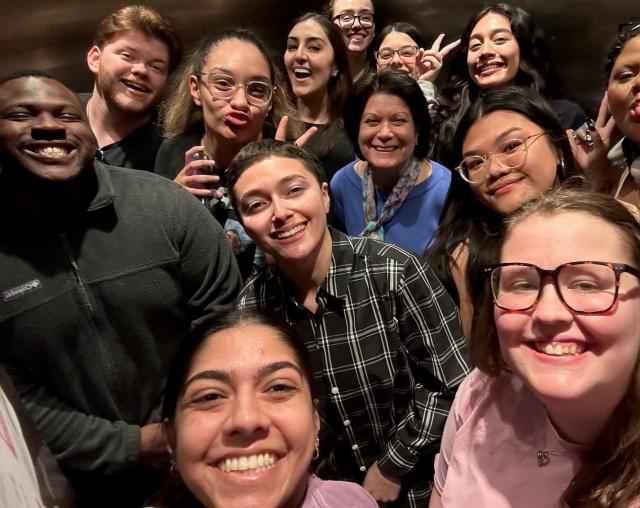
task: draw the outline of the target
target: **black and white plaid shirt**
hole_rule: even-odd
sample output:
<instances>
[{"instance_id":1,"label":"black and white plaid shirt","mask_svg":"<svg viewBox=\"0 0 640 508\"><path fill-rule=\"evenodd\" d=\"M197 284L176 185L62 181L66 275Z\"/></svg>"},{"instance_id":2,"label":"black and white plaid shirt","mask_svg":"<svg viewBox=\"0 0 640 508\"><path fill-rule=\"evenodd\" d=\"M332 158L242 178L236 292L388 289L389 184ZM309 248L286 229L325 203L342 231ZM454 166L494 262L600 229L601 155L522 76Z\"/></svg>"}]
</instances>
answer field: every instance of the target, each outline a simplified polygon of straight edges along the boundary
<instances>
[{"instance_id":1,"label":"black and white plaid shirt","mask_svg":"<svg viewBox=\"0 0 640 508\"><path fill-rule=\"evenodd\" d=\"M261 308L278 314L297 328L311 353L316 371L316 380L322 391L321 461L316 470L322 479L341 479L362 482L369 467L377 460L380 470L391 477L402 478L404 502L407 506L426 506L433 475L433 459L439 448L442 431L457 387L469 372L468 351L460 326L456 307L431 269L412 255L393 245L370 239L348 237L332 229L333 247L331 266L317 294L318 312L313 314L296 302L291 285L276 268L270 268L260 274L245 287L240 296L240 307L245 308Z\"/></svg>"}]
</instances>

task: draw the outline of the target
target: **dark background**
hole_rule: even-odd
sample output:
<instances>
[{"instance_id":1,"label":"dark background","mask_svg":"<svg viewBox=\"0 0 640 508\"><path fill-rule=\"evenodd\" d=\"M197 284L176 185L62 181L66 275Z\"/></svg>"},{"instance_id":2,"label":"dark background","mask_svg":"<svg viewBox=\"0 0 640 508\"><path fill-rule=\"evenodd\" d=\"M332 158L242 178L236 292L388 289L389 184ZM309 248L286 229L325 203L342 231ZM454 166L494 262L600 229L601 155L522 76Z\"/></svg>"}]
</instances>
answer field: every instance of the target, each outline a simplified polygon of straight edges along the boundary
<instances>
[{"instance_id":1,"label":"dark background","mask_svg":"<svg viewBox=\"0 0 640 508\"><path fill-rule=\"evenodd\" d=\"M22 68L37 68L50 72L78 92L91 90L93 78L86 67L85 56L91 44L94 31L100 19L127 3L110 0L66 0L62 2L35 0L2 0L2 29L0 33L0 51L3 74ZM566 96L580 102L589 113L595 114L603 89L602 67L608 47L616 33L618 22L640 14L640 3L636 0L524 0L511 2L528 10L543 28ZM264 0L148 0L147 4L157 9L174 23L187 50L201 36L229 26L242 26L254 28L274 50L282 51L290 22L301 13L322 8L325 1ZM402 20L418 25L429 41L441 32L448 34L444 42L450 42L459 34L469 18L484 5L480 0L447 0L379 0L375 2L378 31L390 22ZM440 76L439 82L446 76L446 70Z\"/></svg>"}]
</instances>

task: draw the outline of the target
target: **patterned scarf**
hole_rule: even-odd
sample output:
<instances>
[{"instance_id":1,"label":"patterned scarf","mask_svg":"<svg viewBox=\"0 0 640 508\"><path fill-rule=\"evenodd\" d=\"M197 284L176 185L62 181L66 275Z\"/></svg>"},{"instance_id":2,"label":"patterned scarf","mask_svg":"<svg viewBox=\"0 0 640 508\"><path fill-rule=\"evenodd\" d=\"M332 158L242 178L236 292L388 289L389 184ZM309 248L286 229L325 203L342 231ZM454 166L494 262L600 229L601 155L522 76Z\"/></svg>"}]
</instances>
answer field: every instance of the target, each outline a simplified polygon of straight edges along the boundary
<instances>
[{"instance_id":1,"label":"patterned scarf","mask_svg":"<svg viewBox=\"0 0 640 508\"><path fill-rule=\"evenodd\" d=\"M367 162L363 160L364 168L362 179L363 195L363 210L366 226L359 236L369 237L381 240L384 240L384 226L394 215L401 206L408 195L414 187L420 174L421 168L420 162L413 155L402 171L398 180L383 206L380 216L376 219L376 203L375 186L373 182L372 172Z\"/></svg>"}]
</instances>

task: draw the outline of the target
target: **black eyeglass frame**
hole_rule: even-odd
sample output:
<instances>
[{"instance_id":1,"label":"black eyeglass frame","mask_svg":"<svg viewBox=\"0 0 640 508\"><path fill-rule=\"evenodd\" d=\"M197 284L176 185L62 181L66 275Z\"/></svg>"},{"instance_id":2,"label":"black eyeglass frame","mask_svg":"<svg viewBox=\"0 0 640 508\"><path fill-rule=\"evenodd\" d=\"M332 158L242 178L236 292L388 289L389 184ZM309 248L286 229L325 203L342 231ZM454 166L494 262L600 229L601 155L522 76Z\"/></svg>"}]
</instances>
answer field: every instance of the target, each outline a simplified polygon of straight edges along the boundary
<instances>
[{"instance_id":1,"label":"black eyeglass frame","mask_svg":"<svg viewBox=\"0 0 640 508\"><path fill-rule=\"evenodd\" d=\"M234 76L224 73L214 72L212 73L195 73L194 76L200 80L201 80L212 96L216 96L221 100L231 100L241 86L244 90L247 101L257 107L267 106L273 97L277 87L266 81L258 80L249 80L245 82L241 82ZM207 76L218 76L230 78L235 82L230 94L226 97L219 94L219 89L215 95L208 87L213 84L202 78ZM267 85L270 92L268 99L263 102L257 103L255 97L247 93L247 87L253 83L259 83L263 85Z\"/></svg>"},{"instance_id":2,"label":"black eyeglass frame","mask_svg":"<svg viewBox=\"0 0 640 508\"><path fill-rule=\"evenodd\" d=\"M552 277L555 289L560 299L566 307L576 313L589 315L606 313L614 306L618 298L620 281L620 277L623 272L629 273L640 279L640 270L627 264L606 262L602 261L575 261L560 265L554 269L543 269L531 263L515 262L493 264L485 267L483 271L490 284L493 300L495 305L503 310L520 312L530 310L536 306L539 301L544 285L543 281L545 277ZM567 303L558 284L558 277L561 270L565 267L583 264L591 264L609 267L614 271L615 277L615 286L613 299L610 305L606 309L595 311L585 311L577 310ZM540 277L540 287L536 297L531 305L523 308L511 308L503 306L498 303L493 281L493 274L495 270L507 266L521 266L534 268L538 273Z\"/></svg>"},{"instance_id":3,"label":"black eyeglass frame","mask_svg":"<svg viewBox=\"0 0 640 508\"><path fill-rule=\"evenodd\" d=\"M415 58L418 54L420 48L416 45L405 45L396 50L393 50L389 48L385 49L378 50L373 53L376 59L384 62L392 60L396 53L402 60L406 60L400 53L403 49L407 48L411 48L415 49L415 54L407 58ZM379 56L382 51L391 52L391 56L385 59L381 59Z\"/></svg>"},{"instance_id":4,"label":"black eyeglass frame","mask_svg":"<svg viewBox=\"0 0 640 508\"><path fill-rule=\"evenodd\" d=\"M337 19L337 24L343 29L349 29L353 27L357 19L362 28L367 29L371 29L375 24L375 17L374 13L369 12L365 12L357 15L353 14L345 13L339 14L333 17L332 20L335 23ZM371 26L365 26L361 20L362 16L371 16ZM353 18L350 24L349 23L345 27L340 19L343 16L349 16Z\"/></svg>"}]
</instances>

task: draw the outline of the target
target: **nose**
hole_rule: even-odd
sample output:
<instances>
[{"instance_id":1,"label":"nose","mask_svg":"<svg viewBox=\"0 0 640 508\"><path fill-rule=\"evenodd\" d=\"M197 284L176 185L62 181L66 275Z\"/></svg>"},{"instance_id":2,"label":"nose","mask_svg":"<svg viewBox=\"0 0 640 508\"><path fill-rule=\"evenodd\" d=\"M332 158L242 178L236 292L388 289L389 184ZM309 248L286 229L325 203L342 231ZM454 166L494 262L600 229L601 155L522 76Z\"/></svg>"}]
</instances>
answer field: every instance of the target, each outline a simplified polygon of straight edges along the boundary
<instances>
[{"instance_id":1,"label":"nose","mask_svg":"<svg viewBox=\"0 0 640 508\"><path fill-rule=\"evenodd\" d=\"M380 140L385 141L390 139L393 138L394 134L393 130L391 128L388 122L382 122L380 125L377 135L377 136Z\"/></svg>"},{"instance_id":2,"label":"nose","mask_svg":"<svg viewBox=\"0 0 640 508\"><path fill-rule=\"evenodd\" d=\"M533 320L541 324L554 324L570 322L574 317L571 312L562 300L555 285L552 280L547 280L543 285L537 302L532 314Z\"/></svg>"},{"instance_id":3,"label":"nose","mask_svg":"<svg viewBox=\"0 0 640 508\"><path fill-rule=\"evenodd\" d=\"M486 40L481 44L479 55L481 56L492 55L495 53L494 49L493 44L490 40Z\"/></svg>"},{"instance_id":4,"label":"nose","mask_svg":"<svg viewBox=\"0 0 640 508\"><path fill-rule=\"evenodd\" d=\"M237 392L231 403L230 413L227 422L227 433L245 436L251 436L268 429L269 423L269 419L262 407L255 392L252 390L244 392Z\"/></svg>"},{"instance_id":5,"label":"nose","mask_svg":"<svg viewBox=\"0 0 640 508\"><path fill-rule=\"evenodd\" d=\"M305 49L301 46L299 46L296 51L295 56L295 60L298 61L302 61L306 60L306 56Z\"/></svg>"},{"instance_id":6,"label":"nose","mask_svg":"<svg viewBox=\"0 0 640 508\"><path fill-rule=\"evenodd\" d=\"M494 154L488 154L485 163L486 171L489 177L494 178L498 178L511 172L513 168L506 167L498 163L496 159Z\"/></svg>"},{"instance_id":7,"label":"nose","mask_svg":"<svg viewBox=\"0 0 640 508\"><path fill-rule=\"evenodd\" d=\"M233 95L229 101L233 108L239 110L249 110L249 105L247 100L246 89L244 85L239 85L235 91Z\"/></svg>"},{"instance_id":8,"label":"nose","mask_svg":"<svg viewBox=\"0 0 640 508\"><path fill-rule=\"evenodd\" d=\"M398 52L394 52L392 59L390 63L390 66L396 68L402 67L403 63L402 59L400 57Z\"/></svg>"},{"instance_id":9,"label":"nose","mask_svg":"<svg viewBox=\"0 0 640 508\"><path fill-rule=\"evenodd\" d=\"M286 223L287 219L292 216L292 211L285 201L277 198L274 198L272 205L272 222L279 224Z\"/></svg>"},{"instance_id":10,"label":"nose","mask_svg":"<svg viewBox=\"0 0 640 508\"><path fill-rule=\"evenodd\" d=\"M31 135L34 140L50 141L55 140L62 140L66 139L66 128L65 124L53 116L47 113L42 113L34 121L31 128Z\"/></svg>"},{"instance_id":11,"label":"nose","mask_svg":"<svg viewBox=\"0 0 640 508\"><path fill-rule=\"evenodd\" d=\"M145 75L148 73L148 69L145 63L141 61L137 61L132 64L131 68L131 72L132 74L141 75Z\"/></svg>"}]
</instances>

